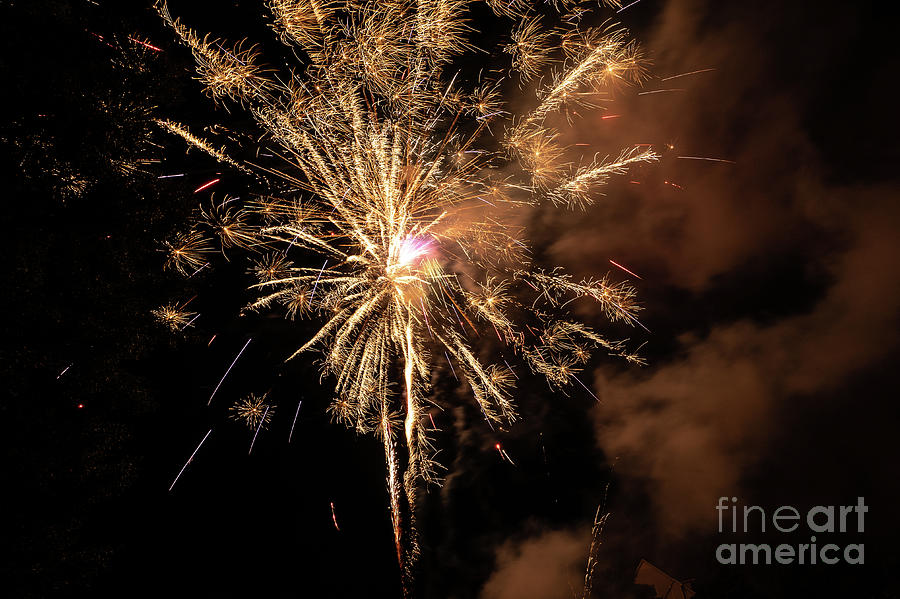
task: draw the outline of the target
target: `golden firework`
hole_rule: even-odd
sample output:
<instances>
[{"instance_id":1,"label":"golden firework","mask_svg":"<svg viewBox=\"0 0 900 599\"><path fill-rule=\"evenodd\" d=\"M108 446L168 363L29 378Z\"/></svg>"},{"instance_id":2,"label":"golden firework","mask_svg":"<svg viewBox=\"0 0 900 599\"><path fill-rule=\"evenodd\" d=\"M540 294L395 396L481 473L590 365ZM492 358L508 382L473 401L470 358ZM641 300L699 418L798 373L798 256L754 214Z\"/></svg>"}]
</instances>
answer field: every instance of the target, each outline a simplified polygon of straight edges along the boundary
<instances>
[{"instance_id":1,"label":"golden firework","mask_svg":"<svg viewBox=\"0 0 900 599\"><path fill-rule=\"evenodd\" d=\"M197 315L196 313L183 310L177 304L169 304L151 311L156 320L174 332L179 332L185 329L193 320Z\"/></svg>"},{"instance_id":2,"label":"golden firework","mask_svg":"<svg viewBox=\"0 0 900 599\"><path fill-rule=\"evenodd\" d=\"M244 423L249 429L254 431L260 427L265 428L270 424L275 412L275 405L271 404L266 401L266 394L259 396L252 394L247 397L237 401L229 408L230 418L235 421Z\"/></svg>"},{"instance_id":3,"label":"golden firework","mask_svg":"<svg viewBox=\"0 0 900 599\"><path fill-rule=\"evenodd\" d=\"M171 16L163 2L159 12L196 57L199 78L213 100L236 102L247 109L263 132L255 161L238 161L182 126L161 118L157 123L212 157L267 182L254 201L230 199L203 209L196 230L209 230L223 249L241 248L262 253L253 267L260 297L247 307L253 311L281 305L290 317L320 318L323 326L289 358L313 351L322 353L325 373L335 380L334 418L363 433L374 433L384 442L394 535L407 589L417 552L411 508L419 480L437 481L427 410L433 373L449 365L462 374L487 421L501 425L515 421L514 374L507 365L487 364L483 358L499 346L557 387L570 385L594 348L640 363L623 345L566 316L565 305L579 297L595 301L610 319L637 324L633 288L604 278L576 280L557 269L545 270L528 264L528 249L517 213L536 205L588 206L609 177L659 157L651 148L627 148L612 159L593 158L585 164L560 141L560 118L570 106L589 106L613 86L641 82L645 67L638 48L618 26L550 31L523 1L488 0L495 13L514 20L507 51L523 82L554 68L538 87L538 103L522 114L510 115L503 101L503 68L484 69L472 79L448 68L454 57L473 50L467 0L390 0L358 3L316 0L269 0L276 33L305 63L289 73L275 73L261 66L259 55L244 42L233 46L198 35ZM204 264L209 242L193 231L170 245L170 265L186 273ZM567 24L578 23L586 11L576 0L553 2Z\"/></svg>"}]
</instances>

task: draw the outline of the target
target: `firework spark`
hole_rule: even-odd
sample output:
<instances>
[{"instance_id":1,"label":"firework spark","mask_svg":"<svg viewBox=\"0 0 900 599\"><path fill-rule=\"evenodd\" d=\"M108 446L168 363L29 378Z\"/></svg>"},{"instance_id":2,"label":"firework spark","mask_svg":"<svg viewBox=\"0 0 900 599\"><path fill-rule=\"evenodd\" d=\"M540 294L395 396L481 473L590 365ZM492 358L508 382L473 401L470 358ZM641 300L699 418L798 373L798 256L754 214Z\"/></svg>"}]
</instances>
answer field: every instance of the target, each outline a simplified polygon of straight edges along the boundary
<instances>
[{"instance_id":1,"label":"firework spark","mask_svg":"<svg viewBox=\"0 0 900 599\"><path fill-rule=\"evenodd\" d=\"M466 0L392 0L364 3L317 0L268 0L276 33L301 59L303 68L283 75L263 66L255 47L202 37L158 6L161 15L195 57L199 79L212 99L245 107L263 131L253 162L241 161L172 120L157 119L157 124L221 163L251 175L260 187L252 201L232 198L201 210L199 222L169 245L169 266L185 274L205 266L215 238L223 253L240 249L261 255L252 268L260 296L246 308L253 312L283 306L288 317L321 318L323 326L288 359L316 350L323 355L324 372L335 380L334 418L360 432L377 434L384 442L392 523L405 592L411 593L417 549L412 508L420 480L439 481L428 424L432 373L442 368L435 356L444 355L492 427L507 424L518 418L512 394L517 377L505 358L514 356L556 389L573 383L590 350L598 348L637 364L642 361L620 341L612 341L566 315L565 305L582 297L597 303L610 320L639 325L633 288L606 278L577 280L559 270L531 266L518 212L542 205L584 208L595 202L608 179L659 158L653 149L642 145L582 163L564 143L557 125L622 85L639 83L647 77L640 50L621 26L577 27L586 11L574 0L549 3L571 30L547 29L545 15L528 14L528 2L489 0L494 13L514 20L510 43L493 56L499 66L470 77L449 67L456 56L473 51ZM538 102L524 113L512 115L503 102L504 59L523 83L551 70L538 86ZM258 397L239 417L259 428L271 413ZM486 364L481 357L503 345L503 364Z\"/></svg>"},{"instance_id":2,"label":"firework spark","mask_svg":"<svg viewBox=\"0 0 900 599\"><path fill-rule=\"evenodd\" d=\"M233 361L225 372L209 398L207 405L210 405L213 399L220 388L225 379L228 375L251 341L253 339L248 339L245 344L236 356ZM212 341L210 339L210 344Z\"/></svg>"},{"instance_id":3,"label":"firework spark","mask_svg":"<svg viewBox=\"0 0 900 599\"><path fill-rule=\"evenodd\" d=\"M183 473L194 459L197 453L201 447L205 442L211 433L213 429L210 429L203 438L177 475L170 486L168 490L171 492ZM82 407L80 403L78 407Z\"/></svg>"},{"instance_id":4,"label":"firework spark","mask_svg":"<svg viewBox=\"0 0 900 599\"><path fill-rule=\"evenodd\" d=\"M229 409L231 419L246 424L249 429L258 431L260 427L268 426L273 418L275 411L275 406L266 401L267 395L258 396L251 394L251 395L236 402Z\"/></svg>"},{"instance_id":5,"label":"firework spark","mask_svg":"<svg viewBox=\"0 0 900 599\"><path fill-rule=\"evenodd\" d=\"M333 502L330 503L332 516L334 526L337 531L340 532L340 529L336 518L336 514L334 504Z\"/></svg>"},{"instance_id":6,"label":"firework spark","mask_svg":"<svg viewBox=\"0 0 900 599\"><path fill-rule=\"evenodd\" d=\"M151 311L151 313L157 321L165 326L175 333L183 330L192 324L200 314L186 311L176 304L169 304Z\"/></svg>"}]
</instances>

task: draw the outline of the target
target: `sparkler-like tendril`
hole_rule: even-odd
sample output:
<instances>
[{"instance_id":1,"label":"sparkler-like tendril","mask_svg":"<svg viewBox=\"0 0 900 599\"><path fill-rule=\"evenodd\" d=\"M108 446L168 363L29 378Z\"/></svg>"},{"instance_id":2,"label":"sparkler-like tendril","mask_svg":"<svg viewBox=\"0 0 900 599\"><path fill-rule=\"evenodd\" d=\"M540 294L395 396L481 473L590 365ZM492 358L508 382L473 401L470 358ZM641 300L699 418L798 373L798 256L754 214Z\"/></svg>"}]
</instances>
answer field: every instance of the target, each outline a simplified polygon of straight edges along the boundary
<instances>
[{"instance_id":1,"label":"sparkler-like tendril","mask_svg":"<svg viewBox=\"0 0 900 599\"><path fill-rule=\"evenodd\" d=\"M358 431L376 434L384 443L392 523L406 592L410 593L417 552L412 509L419 480L438 481L428 424L430 378L446 356L455 375L461 372L485 418L494 425L508 424L518 418L512 394L515 379L507 364L484 364L483 353L498 342L556 387L568 386L595 347L639 364L642 359L587 326L567 319L561 308L576 298L593 299L611 320L639 325L633 288L604 278L576 281L558 269L544 270L528 265L528 249L515 215L525 207L545 204L585 208L610 177L659 158L651 148L628 148L613 158L573 159L554 123L569 106L593 106L592 99L618 85L639 83L646 74L640 50L619 25L551 32L521 0L486 0L497 16L515 20L507 52L522 82L553 69L538 87L538 102L530 111L511 116L503 101L502 77L479 76L475 83L449 70L455 57L474 50L468 0L385 0L362 2L331 0L267 0L275 33L304 63L285 76L261 65L258 50L244 42L233 45L201 36L171 16L165 2L157 4L161 16L194 55L200 81L213 101L241 104L265 133L259 143L273 160L239 161L174 121L159 119L156 123L218 161L271 183L253 201L227 199L200 210L201 223L169 244L169 266L187 275L206 264L215 237L222 249L244 248L260 254L253 267L260 296L247 307L257 311L281 305L289 317L321 318L325 324L290 357L313 351L324 354L324 372L335 380L334 418ZM586 11L576 0L551 2L567 24L578 23ZM236 415L255 425L259 406L245 406Z\"/></svg>"}]
</instances>

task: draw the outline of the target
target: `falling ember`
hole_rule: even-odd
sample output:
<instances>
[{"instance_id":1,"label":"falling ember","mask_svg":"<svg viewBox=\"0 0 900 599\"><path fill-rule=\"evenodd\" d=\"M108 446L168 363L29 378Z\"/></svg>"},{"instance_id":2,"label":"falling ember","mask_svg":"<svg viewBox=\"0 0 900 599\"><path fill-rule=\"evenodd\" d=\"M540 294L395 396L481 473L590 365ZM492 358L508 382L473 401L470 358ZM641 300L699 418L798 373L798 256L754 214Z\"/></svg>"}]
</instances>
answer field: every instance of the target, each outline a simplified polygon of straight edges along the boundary
<instances>
[{"instance_id":1,"label":"falling ember","mask_svg":"<svg viewBox=\"0 0 900 599\"><path fill-rule=\"evenodd\" d=\"M235 364L249 345L252 339L248 339L247 341L235 358L224 374L215 388L208 401L208 405L210 405L212 400L218 391L225 379L228 375ZM211 338L210 343L213 342Z\"/></svg>"},{"instance_id":2,"label":"falling ember","mask_svg":"<svg viewBox=\"0 0 900 599\"><path fill-rule=\"evenodd\" d=\"M311 302L314 296L323 272L328 262L327 258L321 268L316 278L309 300Z\"/></svg>"},{"instance_id":3,"label":"falling ember","mask_svg":"<svg viewBox=\"0 0 900 599\"><path fill-rule=\"evenodd\" d=\"M252 453L253 448L259 432L266 420L269 415L270 410L270 406L266 406L264 413L260 419L249 448L248 455Z\"/></svg>"},{"instance_id":4,"label":"falling ember","mask_svg":"<svg viewBox=\"0 0 900 599\"><path fill-rule=\"evenodd\" d=\"M642 0L633 0L632 2L628 4L623 6L615 12L620 13L629 8L639 3Z\"/></svg>"},{"instance_id":5,"label":"falling ember","mask_svg":"<svg viewBox=\"0 0 900 599\"><path fill-rule=\"evenodd\" d=\"M74 363L72 363L67 366L57 375L56 380L59 380L71 367Z\"/></svg>"},{"instance_id":6,"label":"falling ember","mask_svg":"<svg viewBox=\"0 0 900 599\"><path fill-rule=\"evenodd\" d=\"M200 448L207 439L211 433L213 429L210 429L203 438L182 468L168 489L170 493L188 466L193 460Z\"/></svg>"},{"instance_id":7,"label":"falling ember","mask_svg":"<svg viewBox=\"0 0 900 599\"><path fill-rule=\"evenodd\" d=\"M134 43L156 52L162 52L162 49L147 42L141 40L132 36L129 36L128 39Z\"/></svg>"},{"instance_id":8,"label":"falling ember","mask_svg":"<svg viewBox=\"0 0 900 599\"><path fill-rule=\"evenodd\" d=\"M293 420L289 435L288 442L290 444L292 437L299 413L300 409L302 405L302 398L298 403L297 409Z\"/></svg>"},{"instance_id":9,"label":"falling ember","mask_svg":"<svg viewBox=\"0 0 900 599\"><path fill-rule=\"evenodd\" d=\"M660 81L666 81L687 76L709 72L714 71L714 68L704 68L706 69L701 69L693 71L670 76L669 77L661 78Z\"/></svg>"},{"instance_id":10,"label":"falling ember","mask_svg":"<svg viewBox=\"0 0 900 599\"><path fill-rule=\"evenodd\" d=\"M573 376L572 378L592 397L595 401L600 402L600 400L592 390L588 387L577 377Z\"/></svg>"},{"instance_id":11,"label":"falling ember","mask_svg":"<svg viewBox=\"0 0 900 599\"><path fill-rule=\"evenodd\" d=\"M504 449L502 447L500 443L496 443L495 447L499 454L500 454L501 458L507 461L514 466L516 465Z\"/></svg>"},{"instance_id":12,"label":"falling ember","mask_svg":"<svg viewBox=\"0 0 900 599\"><path fill-rule=\"evenodd\" d=\"M609 258L609 262L613 265L638 279L642 279L641 277L632 271L626 268L620 264L610 259Z\"/></svg>"},{"instance_id":13,"label":"falling ember","mask_svg":"<svg viewBox=\"0 0 900 599\"><path fill-rule=\"evenodd\" d=\"M505 74L490 78L447 70L459 55L476 52L465 1L332 3L316 0L271 0L272 27L301 63L284 78L262 65L257 48L246 44L232 45L197 33L171 16L164 1L157 5L162 18L194 55L200 82L214 101L245 108L259 129L227 135L229 140L256 140L246 153L254 162L240 161L180 123L156 118L156 123L194 148L248 177L248 199L231 198L200 210L199 221L168 244L168 265L187 277L207 266L218 249L229 262L239 249L254 253L257 297L245 311L281 310L290 318L318 319L320 328L287 359L319 351L325 375L335 381L335 399L329 409L336 420L356 430L376 434L383 442L392 522L404 593L409 596L419 552L412 510L421 482L438 482L429 397L444 366L436 357L445 354L451 374L462 382L492 428L501 429L518 419L513 393L518 376L504 356L515 356L521 368L544 378L552 391L572 386L576 364L583 364L592 349L642 364L642 359L624 345L571 318L563 308L578 298L593 300L609 320L640 326L634 288L605 278L574 278L559 268L532 264L521 213L531 205L587 210L610 179L657 160L660 154L646 144L578 158L587 140L562 141L578 130L563 131L559 114L573 119L594 108L591 97L647 79L642 51L623 28L610 24L588 29L561 14L564 32L527 13L527 3L487 0L497 17L514 19L509 45L484 58L497 63L483 72L517 71L520 81L538 81L540 99L516 115L502 93ZM248 345L249 338L209 397L209 404ZM257 435L272 411L258 404ZM515 464L498 442L496 448L503 460ZM491 351L501 356L492 364L484 361ZM570 4L552 1L547 12ZM196 194L221 180L216 178L197 189Z\"/></svg>"},{"instance_id":14,"label":"falling ember","mask_svg":"<svg viewBox=\"0 0 900 599\"><path fill-rule=\"evenodd\" d=\"M192 273L187 278L191 278L195 275L209 266L209 261L198 268Z\"/></svg>"},{"instance_id":15,"label":"falling ember","mask_svg":"<svg viewBox=\"0 0 900 599\"><path fill-rule=\"evenodd\" d=\"M708 157L686 156L677 156L676 159L692 160L705 161L725 163L732 164L736 164L736 162L731 160L716 158Z\"/></svg>"},{"instance_id":16,"label":"falling ember","mask_svg":"<svg viewBox=\"0 0 900 599\"><path fill-rule=\"evenodd\" d=\"M337 531L340 532L340 530L336 517L335 509L334 504L333 502L330 503L332 516L334 526Z\"/></svg>"},{"instance_id":17,"label":"falling ember","mask_svg":"<svg viewBox=\"0 0 900 599\"><path fill-rule=\"evenodd\" d=\"M214 185L220 181L221 180L220 178L216 178L202 185L196 189L193 193L198 193Z\"/></svg>"},{"instance_id":18,"label":"falling ember","mask_svg":"<svg viewBox=\"0 0 900 599\"><path fill-rule=\"evenodd\" d=\"M189 327L199 318L200 314L198 313L189 321L181 328L182 331Z\"/></svg>"},{"instance_id":19,"label":"falling ember","mask_svg":"<svg viewBox=\"0 0 900 599\"><path fill-rule=\"evenodd\" d=\"M682 92L687 91L682 88L671 88L669 89L663 89L640 92L636 95L640 96L645 95L649 95L661 93Z\"/></svg>"}]
</instances>

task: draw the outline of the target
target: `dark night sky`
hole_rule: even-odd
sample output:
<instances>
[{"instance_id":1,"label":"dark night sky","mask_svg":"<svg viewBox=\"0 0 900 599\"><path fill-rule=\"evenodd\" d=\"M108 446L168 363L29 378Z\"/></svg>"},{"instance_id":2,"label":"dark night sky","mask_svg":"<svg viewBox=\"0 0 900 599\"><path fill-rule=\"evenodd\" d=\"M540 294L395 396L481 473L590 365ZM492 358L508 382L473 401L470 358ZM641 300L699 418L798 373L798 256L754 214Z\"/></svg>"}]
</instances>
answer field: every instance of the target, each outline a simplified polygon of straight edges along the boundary
<instances>
[{"instance_id":1,"label":"dark night sky","mask_svg":"<svg viewBox=\"0 0 900 599\"><path fill-rule=\"evenodd\" d=\"M554 396L541 381L521 385L518 401L524 420L505 433L492 432L466 394L446 382L435 387L446 484L430 490L419 506L424 596L437 598L556 599L580 588L594 511L606 494L610 513L595 586L596 597L646 597L629 582L641 557L680 578L693 578L699 597L900 596L896 468L900 290L894 83L898 64L893 33L876 3L716 2L712 0L645 0L619 15L654 59L649 89L680 90L639 96L627 91L616 101L617 120L586 116L578 132L609 152L634 143L672 144L675 149L637 185L616 180L601 203L584 214L536 211L528 224L540 257L580 275L603 275L613 258L643 276L636 281L650 334L629 332L651 363L640 370L598 359L582 377L602 402L576 389ZM5 450L2 578L5 597L123 596L397 597L399 593L379 444L331 424L325 411L330 388L311 363L281 367L281 358L313 329L272 316L236 317L249 295L244 267L236 264L186 282L163 270L159 242L179 228L195 205L194 189L220 171L153 130L150 140L167 146L162 173L190 164L190 176L174 181L117 174L110 159L139 155L148 127L133 105L202 125L228 115L211 107L190 75L190 55L174 43L146 2L110 3L0 0L1 77L8 106L0 117L0 156L6 236L2 289L6 322L0 367L6 392L0 415ZM766 507L850 504L863 495L869 507L866 532L846 541L866 543L865 566L723 566L715 563L715 545L747 539L716 533L719 496ZM249 34L276 52L254 0L224 3L171 2L190 24L232 37ZM279 416L248 457L248 432L225 418L225 407L238 396L269 391ZM197 295L191 307L202 315L193 331L175 338L152 321L150 309ZM113 60L137 56L129 34L164 48L144 74L115 66ZM253 340L208 410L205 400L247 337ZM210 426L214 432L171 494L170 482ZM70 194L62 183L76 174L87 183L81 194ZM676 156L723 156L736 164L689 161ZM304 401L292 444L285 443L299 399ZM239 193L243 181L225 172L220 186ZM572 308L588 322L601 322L587 305ZM492 447L500 440L517 464L513 468ZM714 71L663 82L668 75L709 68ZM784 535L787 543L809 542L803 535ZM332 524L332 502L341 530Z\"/></svg>"}]
</instances>

